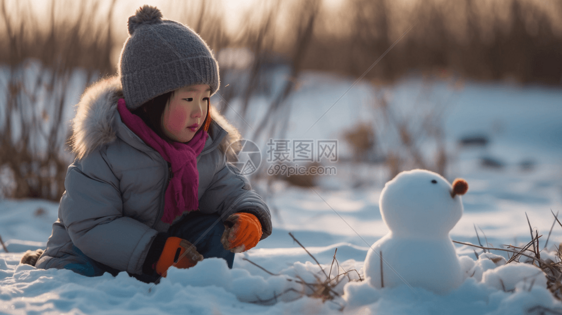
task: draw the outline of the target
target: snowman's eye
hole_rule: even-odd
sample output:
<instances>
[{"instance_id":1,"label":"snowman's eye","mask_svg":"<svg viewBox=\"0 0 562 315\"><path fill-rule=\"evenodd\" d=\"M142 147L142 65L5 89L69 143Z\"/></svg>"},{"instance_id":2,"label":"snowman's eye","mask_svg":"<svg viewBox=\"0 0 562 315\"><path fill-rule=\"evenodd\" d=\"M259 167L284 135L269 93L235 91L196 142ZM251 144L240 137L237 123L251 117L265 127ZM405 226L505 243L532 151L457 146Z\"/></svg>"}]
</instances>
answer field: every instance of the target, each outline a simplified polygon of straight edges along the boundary
<instances>
[{"instance_id":1,"label":"snowman's eye","mask_svg":"<svg viewBox=\"0 0 562 315\"><path fill-rule=\"evenodd\" d=\"M431 183L436 184L437 184L437 181L436 180L432 180Z\"/></svg>"}]
</instances>

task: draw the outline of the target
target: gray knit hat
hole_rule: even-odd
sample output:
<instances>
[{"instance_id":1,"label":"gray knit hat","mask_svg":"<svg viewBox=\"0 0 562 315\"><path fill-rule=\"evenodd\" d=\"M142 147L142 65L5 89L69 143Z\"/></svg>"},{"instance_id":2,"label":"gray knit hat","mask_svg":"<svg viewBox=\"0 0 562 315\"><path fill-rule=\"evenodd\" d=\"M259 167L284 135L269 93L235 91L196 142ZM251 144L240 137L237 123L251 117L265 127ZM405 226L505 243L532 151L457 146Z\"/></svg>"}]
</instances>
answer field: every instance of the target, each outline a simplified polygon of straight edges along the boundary
<instances>
[{"instance_id":1,"label":"gray knit hat","mask_svg":"<svg viewBox=\"0 0 562 315\"><path fill-rule=\"evenodd\" d=\"M128 21L128 31L130 36L125 43L120 56L119 65L119 73L127 106L131 111L137 108L147 101L157 96L184 86L199 84L209 84L212 96L219 88L220 80L217 62L208 46L200 36L188 27L180 23L170 20L163 20L161 12L155 7L145 5L136 11L135 15L131 16Z\"/></svg>"}]
</instances>

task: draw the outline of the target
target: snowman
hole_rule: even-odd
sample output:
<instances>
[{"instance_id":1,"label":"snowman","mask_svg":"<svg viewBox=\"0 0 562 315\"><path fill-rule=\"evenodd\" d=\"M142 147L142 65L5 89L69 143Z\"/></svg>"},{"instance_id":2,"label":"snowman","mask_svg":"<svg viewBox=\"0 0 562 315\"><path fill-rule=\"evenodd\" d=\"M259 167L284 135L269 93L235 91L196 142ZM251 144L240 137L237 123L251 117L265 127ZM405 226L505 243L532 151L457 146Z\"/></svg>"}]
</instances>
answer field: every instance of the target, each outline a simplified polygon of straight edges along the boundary
<instances>
[{"instance_id":1,"label":"snowman","mask_svg":"<svg viewBox=\"0 0 562 315\"><path fill-rule=\"evenodd\" d=\"M364 268L364 275L371 286L377 288L407 285L414 287L422 287L440 294L444 294L458 287L464 279L459 260L449 233L462 216L463 210L461 197L468 189L468 184L462 179L456 179L452 185L438 173L417 169L400 173L392 180L386 183L379 201L382 218L391 231L374 244L367 253Z\"/></svg>"}]
</instances>

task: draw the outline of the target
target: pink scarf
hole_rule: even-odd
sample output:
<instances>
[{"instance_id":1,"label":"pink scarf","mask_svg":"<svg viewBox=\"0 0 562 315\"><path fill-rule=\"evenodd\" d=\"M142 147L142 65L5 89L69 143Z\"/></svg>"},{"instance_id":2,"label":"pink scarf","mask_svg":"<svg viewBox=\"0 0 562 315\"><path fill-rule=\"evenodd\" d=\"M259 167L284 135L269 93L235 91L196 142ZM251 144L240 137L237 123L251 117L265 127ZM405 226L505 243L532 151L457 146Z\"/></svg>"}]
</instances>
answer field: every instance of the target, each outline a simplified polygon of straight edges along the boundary
<instances>
[{"instance_id":1,"label":"pink scarf","mask_svg":"<svg viewBox=\"0 0 562 315\"><path fill-rule=\"evenodd\" d=\"M198 195L199 177L196 158L201 152L204 147L208 133L201 128L188 143L175 142L171 144L161 138L149 127L145 123L140 117L130 112L126 107L125 100L122 98L118 100L118 110L124 123L128 127L147 144L157 151L166 161L170 162L173 174L165 194L165 203L162 221L166 223L171 224L176 217L181 215L183 212L197 210L199 206Z\"/></svg>"}]
</instances>

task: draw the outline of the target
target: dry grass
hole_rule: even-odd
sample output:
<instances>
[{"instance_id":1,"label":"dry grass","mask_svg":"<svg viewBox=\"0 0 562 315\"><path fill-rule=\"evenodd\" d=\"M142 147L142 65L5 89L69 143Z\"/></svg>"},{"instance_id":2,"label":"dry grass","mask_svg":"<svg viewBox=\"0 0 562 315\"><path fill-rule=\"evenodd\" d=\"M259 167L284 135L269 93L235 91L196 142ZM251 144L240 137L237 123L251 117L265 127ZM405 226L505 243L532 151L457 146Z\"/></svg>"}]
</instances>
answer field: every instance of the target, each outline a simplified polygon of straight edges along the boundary
<instances>
[{"instance_id":1,"label":"dry grass","mask_svg":"<svg viewBox=\"0 0 562 315\"><path fill-rule=\"evenodd\" d=\"M367 153L375 155L371 160L376 162L383 160L389 173L389 180L402 171L416 168L427 169L438 173L446 177L447 169L451 158L446 145L444 133L443 121L450 99L437 99L432 92L432 81L426 80L414 102L406 107L390 105L391 94L380 87L374 86L375 96L372 105L374 119L372 125L359 125L355 132L345 134L346 139L352 144L356 154L364 155ZM433 105L428 106L423 103Z\"/></svg>"},{"instance_id":2,"label":"dry grass","mask_svg":"<svg viewBox=\"0 0 562 315\"><path fill-rule=\"evenodd\" d=\"M344 138L351 146L354 152L354 159L356 162L365 161L373 161L375 157L376 139L375 131L374 130L374 126L372 122L363 122L358 124L352 128L344 132Z\"/></svg>"},{"instance_id":3,"label":"dry grass","mask_svg":"<svg viewBox=\"0 0 562 315\"><path fill-rule=\"evenodd\" d=\"M481 249L485 252L494 250L503 252L508 254L508 259L506 264L517 262L530 264L542 270L546 275L548 289L553 295L557 299L562 301L562 251L560 245L556 246L556 256L558 261L553 261L548 258L545 259L541 258L540 239L543 235L539 235L538 230L533 231L530 221L527 216L527 221L530 231L531 240L523 246L508 245L504 245L505 248L499 248L473 244L456 241L452 241L455 243L470 246ZM553 212L554 220L544 245L543 250L547 249L548 244L553 227L557 222L562 228L562 224ZM552 310L548 310L554 313L544 312L540 314L559 314ZM479 255L475 252L477 259Z\"/></svg>"},{"instance_id":4,"label":"dry grass","mask_svg":"<svg viewBox=\"0 0 562 315\"><path fill-rule=\"evenodd\" d=\"M280 174L275 178L283 180L294 186L305 188L316 187L318 179L321 175L312 174L308 173L306 174L294 174L289 176L285 174ZM281 164L280 166L295 167L295 165L306 168L308 170L314 167L321 167L321 164L317 162L311 162L303 164L285 165Z\"/></svg>"},{"instance_id":5,"label":"dry grass","mask_svg":"<svg viewBox=\"0 0 562 315\"><path fill-rule=\"evenodd\" d=\"M535 82L560 86L562 69L562 18L562 1L512 0L495 1L477 0L464 0L452 1L430 0L397 1L391 0L348 0L345 8L321 15L318 32L310 46L310 51L305 60L308 69L326 70L358 77L397 39L412 25L412 30L365 78L379 82L392 82L415 69L436 76L449 76L456 73L462 76L479 80L501 80L508 79L523 83Z\"/></svg>"},{"instance_id":6,"label":"dry grass","mask_svg":"<svg viewBox=\"0 0 562 315\"><path fill-rule=\"evenodd\" d=\"M0 244L2 247L4 251L4 252L8 253L9 252L6 246L5 245L4 240L3 242L1 235L0 237Z\"/></svg>"},{"instance_id":7,"label":"dry grass","mask_svg":"<svg viewBox=\"0 0 562 315\"><path fill-rule=\"evenodd\" d=\"M114 71L109 59L112 46L111 25L96 17L103 15L111 17L114 0L106 13L100 9L100 1L80 2L79 7L68 1L53 1L46 19L40 20L33 15L29 1L9 2L16 6L8 12L8 1L0 0L0 18L3 22L2 29L3 48L0 54L0 61L7 66L0 74L6 83L0 86L0 133L0 168L13 184L0 187L0 195L13 198L40 198L58 201L64 190L64 181L66 170L73 158L68 152L66 143L69 136L69 122L67 118L69 109L68 96L72 89L80 88L76 76L80 68L80 78L88 82L100 76ZM69 8L75 9L74 14L69 14Z\"/></svg>"},{"instance_id":8,"label":"dry grass","mask_svg":"<svg viewBox=\"0 0 562 315\"><path fill-rule=\"evenodd\" d=\"M311 257L321 270L321 274L313 274L316 282L308 282L297 276L296 279L290 278L286 280L302 285L302 290L289 289L268 299L260 299L258 298L254 301L250 301L250 303L268 305L276 303L279 297L290 292L297 293L297 299L306 296L322 300L322 302L331 301L341 296L340 293L336 292L335 288L344 281L352 282L353 281L363 281L359 272L355 269L345 270L339 263L336 257L337 253L337 247L336 249L328 272L319 262L293 234L289 233L295 242L299 244L307 254ZM247 261L272 276L281 276L272 272L244 257L243 260ZM343 309L343 305L339 305L340 312ZM336 275L332 276L334 270Z\"/></svg>"}]
</instances>

